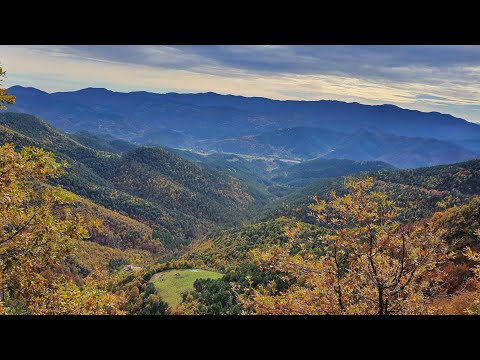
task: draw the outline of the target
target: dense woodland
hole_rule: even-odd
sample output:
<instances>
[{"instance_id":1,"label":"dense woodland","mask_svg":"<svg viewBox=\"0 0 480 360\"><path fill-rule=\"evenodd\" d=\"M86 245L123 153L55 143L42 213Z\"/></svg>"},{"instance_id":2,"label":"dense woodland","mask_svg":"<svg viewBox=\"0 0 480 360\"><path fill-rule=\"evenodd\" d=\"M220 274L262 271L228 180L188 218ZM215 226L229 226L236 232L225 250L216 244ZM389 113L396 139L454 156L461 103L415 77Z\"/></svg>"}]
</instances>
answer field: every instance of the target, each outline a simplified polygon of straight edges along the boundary
<instances>
[{"instance_id":1,"label":"dense woodland","mask_svg":"<svg viewBox=\"0 0 480 360\"><path fill-rule=\"evenodd\" d=\"M217 225L231 225L247 217L250 208L265 201L264 197L249 193L248 187L233 177L198 165L182 158L160 147L148 147L134 148L124 153L111 153L86 147L67 135L55 129L43 121L30 115L3 112L0 116L0 135L2 143L10 142L16 145L17 150L24 146L37 146L56 153L59 160L68 161L69 167L62 177L51 181L97 204L132 218L153 228L153 238L138 245L150 249L164 245L173 248Z\"/></svg>"},{"instance_id":2,"label":"dense woodland","mask_svg":"<svg viewBox=\"0 0 480 360\"><path fill-rule=\"evenodd\" d=\"M105 134L82 131L66 133L33 115L3 111L19 100L0 87L0 314L110 314L163 315L172 314L229 315L252 314L476 314L480 312L480 181L480 160L412 169L398 169L387 162L325 158L301 161L223 153L199 153L150 144L137 144ZM162 297L161 291L151 280L154 275L171 269L208 269L224 275L217 279L197 278L189 291L182 293L182 304L173 308ZM297 130L265 133L257 138L268 144L282 144ZM313 145L309 142L302 151L309 152Z\"/></svg>"}]
</instances>

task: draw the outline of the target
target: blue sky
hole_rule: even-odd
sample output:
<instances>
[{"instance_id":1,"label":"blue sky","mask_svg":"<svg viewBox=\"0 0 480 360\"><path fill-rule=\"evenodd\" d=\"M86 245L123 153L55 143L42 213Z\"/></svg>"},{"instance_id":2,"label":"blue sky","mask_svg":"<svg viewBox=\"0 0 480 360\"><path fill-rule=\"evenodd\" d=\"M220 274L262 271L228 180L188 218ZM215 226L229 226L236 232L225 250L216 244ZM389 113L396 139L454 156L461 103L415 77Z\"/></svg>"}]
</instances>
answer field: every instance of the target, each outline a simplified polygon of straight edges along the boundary
<instances>
[{"instance_id":1,"label":"blue sky","mask_svg":"<svg viewBox=\"0 0 480 360\"><path fill-rule=\"evenodd\" d=\"M237 46L170 46L148 45L122 46L59 46L0 46L0 61L7 73L6 86L19 85L36 87L48 92L76 90L87 87L104 87L115 91L190 92L212 92L249 96L259 96L277 99L311 100L330 99L371 104L391 103L405 108L448 113L471 121L480 122L480 46L283 46Z\"/></svg>"}]
</instances>

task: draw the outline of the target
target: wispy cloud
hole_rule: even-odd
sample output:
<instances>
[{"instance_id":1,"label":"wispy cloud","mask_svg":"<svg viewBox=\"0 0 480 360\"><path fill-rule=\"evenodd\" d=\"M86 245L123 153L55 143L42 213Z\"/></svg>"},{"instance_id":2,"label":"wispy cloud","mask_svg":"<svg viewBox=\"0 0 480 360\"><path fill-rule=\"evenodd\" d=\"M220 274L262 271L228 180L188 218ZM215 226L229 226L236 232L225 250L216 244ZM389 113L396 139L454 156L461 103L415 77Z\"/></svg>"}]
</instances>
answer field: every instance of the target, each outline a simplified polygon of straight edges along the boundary
<instances>
[{"instance_id":1,"label":"wispy cloud","mask_svg":"<svg viewBox=\"0 0 480 360\"><path fill-rule=\"evenodd\" d=\"M418 94L414 97L417 99L435 100L448 101L449 99L444 97L432 95L426 94Z\"/></svg>"},{"instance_id":2,"label":"wispy cloud","mask_svg":"<svg viewBox=\"0 0 480 360\"><path fill-rule=\"evenodd\" d=\"M7 85L19 84L38 87L47 91L72 90L84 87L105 87L119 91L130 91L143 90L161 92L171 91L184 92L201 92L210 91L251 96L262 96L280 99L303 99L307 100L330 99L361 102L371 104L392 103L403 107L427 111L447 112L468 120L480 122L480 86L480 46L246 46L152 46L148 45L122 46L0 46L0 60L8 71Z\"/></svg>"}]
</instances>

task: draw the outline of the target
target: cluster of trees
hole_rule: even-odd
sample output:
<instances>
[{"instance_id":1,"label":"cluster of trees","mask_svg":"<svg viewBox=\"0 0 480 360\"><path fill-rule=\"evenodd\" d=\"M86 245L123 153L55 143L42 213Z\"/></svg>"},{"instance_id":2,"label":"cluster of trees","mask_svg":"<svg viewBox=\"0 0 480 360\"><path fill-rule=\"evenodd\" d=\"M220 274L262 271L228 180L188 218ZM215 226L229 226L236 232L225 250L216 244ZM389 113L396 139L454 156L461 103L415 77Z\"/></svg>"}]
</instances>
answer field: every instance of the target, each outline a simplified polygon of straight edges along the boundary
<instances>
[{"instance_id":1,"label":"cluster of trees","mask_svg":"<svg viewBox=\"0 0 480 360\"><path fill-rule=\"evenodd\" d=\"M149 282L142 282L137 279L125 286L127 297L127 301L123 307L127 314L142 315L164 315L168 314L170 310L168 306L161 298L158 294L153 284Z\"/></svg>"},{"instance_id":2,"label":"cluster of trees","mask_svg":"<svg viewBox=\"0 0 480 360\"><path fill-rule=\"evenodd\" d=\"M291 285L292 281L286 281L282 277L281 273L273 271L268 272L262 271L252 262L246 262L241 265L235 270L228 273L219 279L199 279L194 282L194 291L183 294L183 303L177 311L181 313L182 310L191 314L206 315L237 315L244 314L245 310L237 299L238 295L243 293L251 287L266 286L274 281L277 285L277 291L280 292L286 290Z\"/></svg>"},{"instance_id":3,"label":"cluster of trees","mask_svg":"<svg viewBox=\"0 0 480 360\"><path fill-rule=\"evenodd\" d=\"M6 106L4 105L13 105L15 102L15 96L8 94L6 90L2 86L3 77L5 77L6 73L0 65L0 110L5 110Z\"/></svg>"},{"instance_id":4,"label":"cluster of trees","mask_svg":"<svg viewBox=\"0 0 480 360\"><path fill-rule=\"evenodd\" d=\"M62 264L66 257L72 252L75 242L88 238L88 228L99 228L99 222L94 220L86 222L80 214L72 212L69 206L74 200L74 195L60 188L50 186L44 182L48 177L59 177L63 172L66 164L56 162L52 153L33 147L26 147L17 153L11 143L0 147L0 307L0 313L25 314L54 314L77 313L85 314L120 313L121 298L110 293L92 278L87 278L81 287L62 276L47 277L42 275L48 269Z\"/></svg>"},{"instance_id":5,"label":"cluster of trees","mask_svg":"<svg viewBox=\"0 0 480 360\"><path fill-rule=\"evenodd\" d=\"M71 209L76 196L60 187L49 185L48 180L60 177L68 166L65 160L57 162L53 153L34 146L25 146L18 152L12 142L0 146L0 314L122 314L123 297L112 293L108 289L110 280L99 272L94 273L90 276L80 276L70 257L76 244L88 238L90 229L100 229L100 221L96 219L85 220L83 216ZM15 99L0 87L0 105L4 108L4 104L13 104ZM4 73L0 67L0 80Z\"/></svg>"},{"instance_id":6,"label":"cluster of trees","mask_svg":"<svg viewBox=\"0 0 480 360\"><path fill-rule=\"evenodd\" d=\"M249 259L249 251L258 248L263 248L270 245L284 243L288 240L284 230L296 224L299 226L299 237L306 239L317 236L322 232L322 229L313 224L302 223L284 217L277 219L259 223L245 225L237 229L225 230L212 235L202 241L196 242L192 244L191 249L181 258L194 262L197 267L203 267L212 268L224 272L235 270Z\"/></svg>"},{"instance_id":7,"label":"cluster of trees","mask_svg":"<svg viewBox=\"0 0 480 360\"><path fill-rule=\"evenodd\" d=\"M463 255L468 259L476 263L472 270L474 277L478 280L480 280L480 265L477 263L480 263L480 253L473 251L468 245L464 250ZM480 315L480 296L477 294L469 306L465 309L465 313L470 314ZM476 228L475 234L480 240L480 228Z\"/></svg>"},{"instance_id":8,"label":"cluster of trees","mask_svg":"<svg viewBox=\"0 0 480 360\"><path fill-rule=\"evenodd\" d=\"M250 289L250 294L243 294L240 298L242 305L253 312L263 314L417 314L426 312L429 298L438 291L441 280L439 264L446 259L447 246L441 238L441 231L433 229L431 222L404 226L394 220L397 208L383 193L372 191L373 179L369 176L364 180L346 182L347 194L341 197L332 192L329 201L314 198L315 202L310 207L316 218L329 232L313 241L322 243L322 250L319 255L309 249L309 243L298 240L296 228L288 230L289 242L284 245L275 246L265 251L256 250L254 256L260 268L268 271L272 269L284 273L286 279L295 279L295 283L285 291L277 294L276 283Z\"/></svg>"},{"instance_id":9,"label":"cluster of trees","mask_svg":"<svg viewBox=\"0 0 480 360\"><path fill-rule=\"evenodd\" d=\"M475 235L475 230L480 227L480 196L476 196L464 205L452 207L437 213L432 216L432 221L439 227L445 228L444 240L451 244L452 248L458 250L466 246L470 246L476 249L480 245L476 236Z\"/></svg>"}]
</instances>

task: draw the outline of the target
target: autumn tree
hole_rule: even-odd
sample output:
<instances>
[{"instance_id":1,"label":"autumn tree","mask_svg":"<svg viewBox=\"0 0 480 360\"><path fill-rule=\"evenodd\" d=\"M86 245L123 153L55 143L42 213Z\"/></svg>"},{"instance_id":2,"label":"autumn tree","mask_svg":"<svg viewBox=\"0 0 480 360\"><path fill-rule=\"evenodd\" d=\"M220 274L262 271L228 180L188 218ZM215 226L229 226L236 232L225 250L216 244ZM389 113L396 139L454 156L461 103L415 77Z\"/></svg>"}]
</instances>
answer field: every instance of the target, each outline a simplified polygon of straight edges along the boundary
<instances>
[{"instance_id":1,"label":"autumn tree","mask_svg":"<svg viewBox=\"0 0 480 360\"><path fill-rule=\"evenodd\" d=\"M464 312L470 315L480 315L480 296L477 296L467 308ZM470 247L466 247L463 253L466 258L475 262L480 263L480 253L472 251ZM480 265L476 264L473 268L472 271L476 279L480 281ZM475 231L475 235L480 239L480 227Z\"/></svg>"},{"instance_id":2,"label":"autumn tree","mask_svg":"<svg viewBox=\"0 0 480 360\"><path fill-rule=\"evenodd\" d=\"M103 289L99 285L98 280L89 276L84 279L84 285L79 287L65 279L60 278L54 282L51 286L43 288L41 294L37 297L42 301L35 301L31 303L30 308L31 313L45 315L64 315L68 314L83 315L122 315L126 313L121 309L125 302L125 297L117 295Z\"/></svg>"},{"instance_id":3,"label":"autumn tree","mask_svg":"<svg viewBox=\"0 0 480 360\"><path fill-rule=\"evenodd\" d=\"M71 213L69 206L75 199L75 195L58 187L52 187L45 183L46 179L61 176L67 164L63 162L57 164L53 154L36 147L25 147L19 152L15 151L13 144L7 144L0 147L0 312L9 313L50 313L71 310L75 313L96 313L104 313L106 307L114 308L113 301L105 298L105 292L95 287L91 281L81 290L59 278L52 285L40 274L42 269L62 263L67 255L72 251L75 242L89 237L88 228L98 228L99 224L97 220L86 222L81 215ZM58 309L53 311L49 304L63 304L64 310ZM93 298L97 298L95 308L88 305ZM99 304L105 305L101 310Z\"/></svg>"},{"instance_id":4,"label":"autumn tree","mask_svg":"<svg viewBox=\"0 0 480 360\"><path fill-rule=\"evenodd\" d=\"M1 78L5 77L6 73L2 68L0 65L0 110L2 110L6 109L6 108L5 104L9 105L13 105L15 102L15 96L11 95L8 94L5 88L3 88L2 83L3 79Z\"/></svg>"},{"instance_id":5,"label":"autumn tree","mask_svg":"<svg viewBox=\"0 0 480 360\"><path fill-rule=\"evenodd\" d=\"M314 203L309 207L319 223L326 229L325 234L309 241L299 241L296 228L285 230L289 240L286 244L274 246L265 251L255 250L253 256L261 270L282 272L285 280L293 280L293 284L285 290L277 291L275 282L252 289L237 297L247 311L260 314L418 314L426 311L429 298L438 289L441 277L438 265L445 258L446 248L439 230L435 230L429 222L413 225L402 225L395 220L398 209L384 194L372 191L373 179L368 177L363 180L349 181L345 185L347 192L342 198L331 192L328 202L314 197Z\"/></svg>"}]
</instances>

